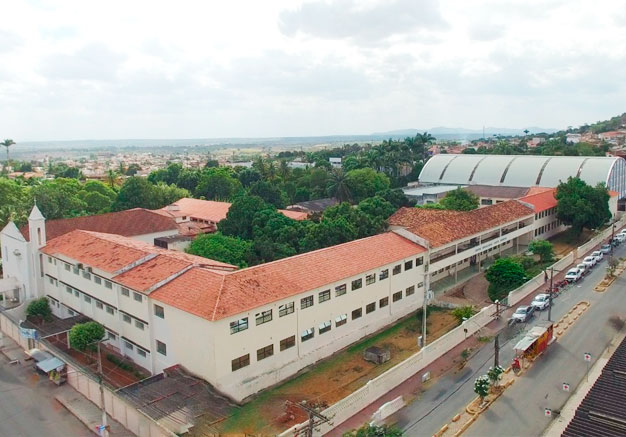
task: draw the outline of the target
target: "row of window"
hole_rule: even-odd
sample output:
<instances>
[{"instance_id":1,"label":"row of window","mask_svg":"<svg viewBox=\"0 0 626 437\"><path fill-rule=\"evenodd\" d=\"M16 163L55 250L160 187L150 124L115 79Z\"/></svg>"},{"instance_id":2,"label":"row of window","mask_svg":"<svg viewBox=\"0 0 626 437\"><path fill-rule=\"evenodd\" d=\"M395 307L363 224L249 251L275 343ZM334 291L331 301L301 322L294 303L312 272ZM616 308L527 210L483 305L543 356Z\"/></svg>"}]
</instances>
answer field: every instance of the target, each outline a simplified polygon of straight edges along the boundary
<instances>
[{"instance_id":1,"label":"row of window","mask_svg":"<svg viewBox=\"0 0 626 437\"><path fill-rule=\"evenodd\" d=\"M563 223L559 219L548 224L535 229L534 233L535 237L540 235L553 229L555 229Z\"/></svg>"},{"instance_id":2,"label":"row of window","mask_svg":"<svg viewBox=\"0 0 626 437\"><path fill-rule=\"evenodd\" d=\"M536 214L535 215L535 220L540 219L556 213L556 207L553 207Z\"/></svg>"},{"instance_id":3,"label":"row of window","mask_svg":"<svg viewBox=\"0 0 626 437\"><path fill-rule=\"evenodd\" d=\"M250 353L231 360L231 365L232 371L238 370L250 364ZM274 355L274 344L263 347L257 350L257 362ZM284 339L279 342L280 352L295 346L295 334ZM304 330L300 333L301 342L305 342L315 337L315 326ZM318 329L318 334L321 335L328 332L332 329L332 319L319 324ZM335 318L335 328L345 325L348 320L348 314L341 314ZM351 312L351 319L354 320L361 318L363 314L363 308L357 308ZM365 311L368 315L376 310L377 301L375 301L365 305ZM378 302L378 308L381 309L389 305L389 297L383 297ZM392 302L399 302L403 297L403 291L398 291L392 295ZM405 289L405 297L412 296L415 292L415 286L411 286Z\"/></svg>"},{"instance_id":4,"label":"row of window","mask_svg":"<svg viewBox=\"0 0 626 437\"><path fill-rule=\"evenodd\" d=\"M249 328L248 316L230 323L230 333L234 334L245 330ZM272 309L255 314L255 320L257 326L273 320ZM290 302L279 306L279 318L295 312L295 302ZM300 305L302 310L314 306L314 294L300 299ZM331 300L331 289L318 292L318 304ZM335 298L347 294L347 284L342 284L335 287ZM351 281L351 291L362 288L363 280L360 278ZM376 282L376 273L373 273L365 276L366 285L370 285ZM384 269L378 273L379 280L386 280L389 276L389 269ZM404 270L407 271L413 268L413 260L409 260L404 263ZM393 269L393 276L402 272L402 264L398 264ZM415 265L419 266L423 264L423 256L415 259ZM418 288L423 286L423 283L419 283Z\"/></svg>"}]
</instances>

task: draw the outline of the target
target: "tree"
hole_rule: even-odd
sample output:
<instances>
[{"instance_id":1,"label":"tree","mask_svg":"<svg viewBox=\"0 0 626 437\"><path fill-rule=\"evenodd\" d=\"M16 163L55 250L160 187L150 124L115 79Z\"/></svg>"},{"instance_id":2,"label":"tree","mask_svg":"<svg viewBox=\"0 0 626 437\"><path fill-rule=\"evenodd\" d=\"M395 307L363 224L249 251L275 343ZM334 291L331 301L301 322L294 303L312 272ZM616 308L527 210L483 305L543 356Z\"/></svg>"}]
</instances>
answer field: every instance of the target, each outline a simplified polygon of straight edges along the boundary
<instances>
[{"instance_id":1,"label":"tree","mask_svg":"<svg viewBox=\"0 0 626 437\"><path fill-rule=\"evenodd\" d=\"M138 173L137 172L142 170L141 166L140 165L136 163L131 163L126 169L124 174L127 176L134 176Z\"/></svg>"},{"instance_id":2,"label":"tree","mask_svg":"<svg viewBox=\"0 0 626 437\"><path fill-rule=\"evenodd\" d=\"M480 397L481 401L484 401L484 398L489 394L490 384L490 378L486 375L482 375L475 380L474 386L474 390L476 394Z\"/></svg>"},{"instance_id":3,"label":"tree","mask_svg":"<svg viewBox=\"0 0 626 437\"><path fill-rule=\"evenodd\" d=\"M117 211L125 210L135 208L146 208L150 209L155 207L154 190L154 186L144 178L134 176L128 178L121 187L116 199L112 206L112 210Z\"/></svg>"},{"instance_id":4,"label":"tree","mask_svg":"<svg viewBox=\"0 0 626 437\"><path fill-rule=\"evenodd\" d=\"M277 208L284 208L286 204L286 200L281 190L277 186L270 182L264 181L259 181L254 183L250 186L249 191L250 195L258 196L266 202L273 205Z\"/></svg>"},{"instance_id":5,"label":"tree","mask_svg":"<svg viewBox=\"0 0 626 437\"><path fill-rule=\"evenodd\" d=\"M440 203L446 210L467 211L479 208L479 198L474 194L459 187L459 188L447 192L445 196L441 199Z\"/></svg>"},{"instance_id":6,"label":"tree","mask_svg":"<svg viewBox=\"0 0 626 437\"><path fill-rule=\"evenodd\" d=\"M86 203L86 212L90 214L97 214L107 212L110 210L111 206L115 200L117 195L111 188L99 181L87 181L83 186L81 191L79 191L78 196L82 201Z\"/></svg>"},{"instance_id":7,"label":"tree","mask_svg":"<svg viewBox=\"0 0 626 437\"><path fill-rule=\"evenodd\" d=\"M0 178L0 229L4 227L10 221L14 221L19 226L25 222L29 212L30 202L29 202L27 190L16 181L5 178Z\"/></svg>"},{"instance_id":8,"label":"tree","mask_svg":"<svg viewBox=\"0 0 626 437\"><path fill-rule=\"evenodd\" d=\"M461 323L476 314L476 309L472 306L465 306L454 309L451 313L456 317L458 322Z\"/></svg>"},{"instance_id":9,"label":"tree","mask_svg":"<svg viewBox=\"0 0 626 437\"><path fill-rule=\"evenodd\" d=\"M45 297L41 297L43 298L36 299L30 302L26 309L26 315L33 317L40 317L44 320L49 322L52 318L52 312L49 303L48 299Z\"/></svg>"},{"instance_id":10,"label":"tree","mask_svg":"<svg viewBox=\"0 0 626 437\"><path fill-rule=\"evenodd\" d=\"M415 201L410 200L404 193L401 189L387 189L376 193L376 197L377 196L381 197L393 205L397 209L402 207L406 207L415 205Z\"/></svg>"},{"instance_id":11,"label":"tree","mask_svg":"<svg viewBox=\"0 0 626 437\"><path fill-rule=\"evenodd\" d=\"M233 176L231 169L225 167L217 168L210 168L204 171L200 176L198 184L194 194L197 197L203 197L210 200L216 200L229 201L235 193L242 189L242 185L237 178Z\"/></svg>"},{"instance_id":12,"label":"tree","mask_svg":"<svg viewBox=\"0 0 626 437\"><path fill-rule=\"evenodd\" d=\"M569 177L567 182L561 183L557 186L557 191L555 196L557 200L557 218L567 224L572 226L572 231L577 235L581 233L583 228L592 229L598 228L610 219L611 215L608 204L610 196L606 187L604 184L599 184L595 187L588 186L582 179Z\"/></svg>"},{"instance_id":13,"label":"tree","mask_svg":"<svg viewBox=\"0 0 626 437\"><path fill-rule=\"evenodd\" d=\"M109 169L106 174L106 180L110 187L113 188L118 184L120 179L119 175L115 170Z\"/></svg>"},{"instance_id":14,"label":"tree","mask_svg":"<svg viewBox=\"0 0 626 437\"><path fill-rule=\"evenodd\" d=\"M11 146L16 144L14 140L10 139L5 139L4 141L0 143L0 145L4 146L6 149L6 150L7 157L6 162L8 166L9 158L9 149Z\"/></svg>"},{"instance_id":15,"label":"tree","mask_svg":"<svg viewBox=\"0 0 626 437\"><path fill-rule=\"evenodd\" d=\"M376 171L370 168L363 168L350 171L346 175L346 184L352 195L355 202L359 202L366 198L374 196L376 192L383 191L390 187L390 182L388 177L384 174Z\"/></svg>"},{"instance_id":16,"label":"tree","mask_svg":"<svg viewBox=\"0 0 626 437\"><path fill-rule=\"evenodd\" d=\"M347 179L346 175L342 169L333 169L330 175L327 191L329 196L336 198L339 202L350 201L351 197L350 189L347 184Z\"/></svg>"},{"instance_id":17,"label":"tree","mask_svg":"<svg viewBox=\"0 0 626 437\"><path fill-rule=\"evenodd\" d=\"M548 262L552 260L554 255L553 251L553 247L552 243L546 240L538 239L539 240L534 240L530 242L529 246L529 250L535 254L540 256L540 262Z\"/></svg>"},{"instance_id":18,"label":"tree","mask_svg":"<svg viewBox=\"0 0 626 437\"><path fill-rule=\"evenodd\" d=\"M59 178L57 179L44 181L40 184L31 188L31 195L44 217L49 220L54 219L80 216L86 213L87 204L80 198L79 193L82 187L79 181L75 179L69 179Z\"/></svg>"},{"instance_id":19,"label":"tree","mask_svg":"<svg viewBox=\"0 0 626 437\"><path fill-rule=\"evenodd\" d=\"M238 195L234 198L225 218L218 223L218 229L225 235L237 237L248 240L253 239L253 228L252 223L256 212L273 207L264 202L260 197L248 195L246 192Z\"/></svg>"},{"instance_id":20,"label":"tree","mask_svg":"<svg viewBox=\"0 0 626 437\"><path fill-rule=\"evenodd\" d=\"M492 301L500 300L510 291L521 285L526 281L526 277L524 269L520 264L509 258L500 258L494 262L494 264L488 268L485 276L490 283L488 294Z\"/></svg>"},{"instance_id":21,"label":"tree","mask_svg":"<svg viewBox=\"0 0 626 437\"><path fill-rule=\"evenodd\" d=\"M75 349L81 351L85 351L96 342L103 338L105 334L105 330L103 326L96 322L87 322L80 324L75 324L71 329L69 333L69 338L70 346Z\"/></svg>"},{"instance_id":22,"label":"tree","mask_svg":"<svg viewBox=\"0 0 626 437\"><path fill-rule=\"evenodd\" d=\"M357 430L352 431L344 433L342 437L399 437L403 436L403 432L399 429L394 426L365 424Z\"/></svg>"},{"instance_id":23,"label":"tree","mask_svg":"<svg viewBox=\"0 0 626 437\"><path fill-rule=\"evenodd\" d=\"M239 266L243 268L248 266L251 258L251 253L252 243L237 237L226 236L218 232L213 234L203 234L196 237L192 242L187 252L191 254Z\"/></svg>"},{"instance_id":24,"label":"tree","mask_svg":"<svg viewBox=\"0 0 626 437\"><path fill-rule=\"evenodd\" d=\"M498 383L501 378L502 374L504 373L504 369L500 366L494 366L496 367L491 366L488 371L487 376L491 382L493 386L498 386Z\"/></svg>"},{"instance_id":25,"label":"tree","mask_svg":"<svg viewBox=\"0 0 626 437\"><path fill-rule=\"evenodd\" d=\"M168 185L164 183L160 183L152 187L152 199L149 205L149 209L159 209L175 202L182 198L190 197L190 193L186 189L180 188L173 184Z\"/></svg>"},{"instance_id":26,"label":"tree","mask_svg":"<svg viewBox=\"0 0 626 437\"><path fill-rule=\"evenodd\" d=\"M247 188L254 183L261 180L262 176L256 169L252 168L248 169L249 168L244 168L238 173L238 177L242 185Z\"/></svg>"}]
</instances>

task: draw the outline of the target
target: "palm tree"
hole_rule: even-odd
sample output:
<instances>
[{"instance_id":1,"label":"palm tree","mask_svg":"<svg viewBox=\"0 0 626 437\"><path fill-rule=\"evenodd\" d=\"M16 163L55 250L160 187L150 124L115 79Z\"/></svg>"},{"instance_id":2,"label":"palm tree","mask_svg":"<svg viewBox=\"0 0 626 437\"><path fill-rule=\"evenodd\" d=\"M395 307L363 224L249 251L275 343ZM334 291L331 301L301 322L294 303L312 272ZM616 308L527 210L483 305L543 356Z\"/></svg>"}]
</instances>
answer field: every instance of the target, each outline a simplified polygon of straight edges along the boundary
<instances>
[{"instance_id":1,"label":"palm tree","mask_svg":"<svg viewBox=\"0 0 626 437\"><path fill-rule=\"evenodd\" d=\"M278 172L281 178L285 181L288 179L290 173L290 169L288 164L286 160L282 159L280 162L279 169L278 167Z\"/></svg>"},{"instance_id":2,"label":"palm tree","mask_svg":"<svg viewBox=\"0 0 626 437\"><path fill-rule=\"evenodd\" d=\"M114 188L116 184L117 184L119 180L119 176L117 172L115 170L109 169L107 172L106 179L109 184L111 188Z\"/></svg>"},{"instance_id":3,"label":"palm tree","mask_svg":"<svg viewBox=\"0 0 626 437\"><path fill-rule=\"evenodd\" d=\"M351 197L351 193L347 183L347 179L346 175L342 169L336 168L331 172L330 176L330 180L327 189L328 194L332 197L335 197L339 202L350 201Z\"/></svg>"},{"instance_id":4,"label":"palm tree","mask_svg":"<svg viewBox=\"0 0 626 437\"><path fill-rule=\"evenodd\" d=\"M0 145L4 146L6 149L7 156L6 165L8 165L9 159L9 147L16 144L13 139L5 139Z\"/></svg>"}]
</instances>

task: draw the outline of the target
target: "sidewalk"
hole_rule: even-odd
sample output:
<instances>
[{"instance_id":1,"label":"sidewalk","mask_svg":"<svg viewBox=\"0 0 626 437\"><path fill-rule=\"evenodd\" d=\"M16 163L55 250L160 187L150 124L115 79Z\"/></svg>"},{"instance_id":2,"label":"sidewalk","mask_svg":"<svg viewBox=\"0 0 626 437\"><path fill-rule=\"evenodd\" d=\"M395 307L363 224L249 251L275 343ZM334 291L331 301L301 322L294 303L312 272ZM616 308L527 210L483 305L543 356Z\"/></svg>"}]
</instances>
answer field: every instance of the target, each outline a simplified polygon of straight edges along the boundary
<instances>
[{"instance_id":1,"label":"sidewalk","mask_svg":"<svg viewBox=\"0 0 626 437\"><path fill-rule=\"evenodd\" d=\"M100 408L76 391L71 386L65 385L58 388L55 398L60 403L71 413L96 435L98 435L97 427L101 424L102 413ZM107 422L110 427L109 436L113 437L117 436L121 437L134 436L134 434L127 430L119 423L107 415Z\"/></svg>"}]
</instances>

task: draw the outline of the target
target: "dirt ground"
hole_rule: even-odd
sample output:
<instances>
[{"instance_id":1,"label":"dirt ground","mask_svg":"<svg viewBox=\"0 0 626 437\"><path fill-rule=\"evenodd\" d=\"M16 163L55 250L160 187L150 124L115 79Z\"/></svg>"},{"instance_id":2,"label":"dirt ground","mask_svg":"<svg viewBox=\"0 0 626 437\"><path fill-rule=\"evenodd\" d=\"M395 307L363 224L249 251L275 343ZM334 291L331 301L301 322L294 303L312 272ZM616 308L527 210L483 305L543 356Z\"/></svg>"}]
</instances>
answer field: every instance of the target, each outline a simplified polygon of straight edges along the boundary
<instances>
[{"instance_id":1,"label":"dirt ground","mask_svg":"<svg viewBox=\"0 0 626 437\"><path fill-rule=\"evenodd\" d=\"M460 305L470 305L482 308L491 304L487 291L489 284L482 273L473 277L466 282L448 291L443 295L436 298L440 301Z\"/></svg>"},{"instance_id":2,"label":"dirt ground","mask_svg":"<svg viewBox=\"0 0 626 437\"><path fill-rule=\"evenodd\" d=\"M234 420L226 421L224 432L241 432L271 434L306 420L304 413L298 407L286 407L286 401L299 402L303 400L311 401L323 405L330 405L342 399L362 386L368 381L418 351L417 340L419 333L419 323L414 315L393 327L359 343L318 364L309 371L282 385L266 393L243 407ZM428 316L427 327L430 341L440 337L458 325L457 319L447 310L432 311ZM391 352L391 360L381 365L376 365L364 360L362 356L364 350L373 345L389 348Z\"/></svg>"},{"instance_id":3,"label":"dirt ground","mask_svg":"<svg viewBox=\"0 0 626 437\"><path fill-rule=\"evenodd\" d=\"M553 245L553 250L556 257L561 257L567 254L579 246L590 240L594 236L594 232L587 229L584 229L580 236L576 239L572 240L568 232L566 231L560 233L548 239Z\"/></svg>"}]
</instances>

